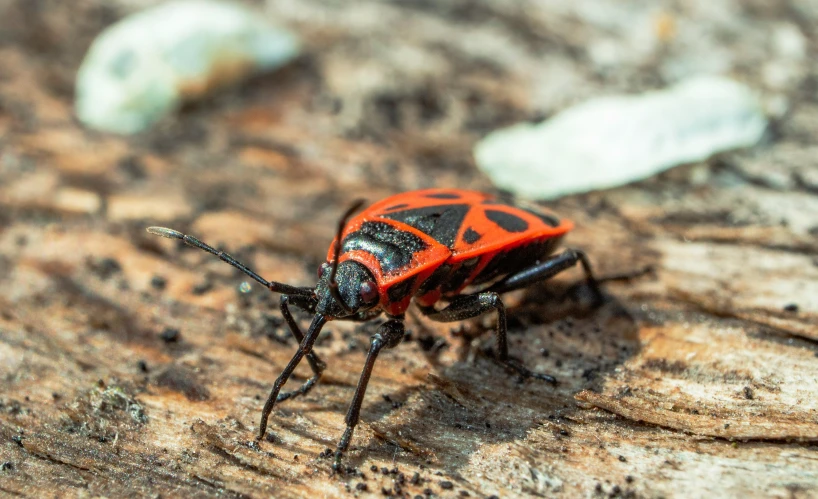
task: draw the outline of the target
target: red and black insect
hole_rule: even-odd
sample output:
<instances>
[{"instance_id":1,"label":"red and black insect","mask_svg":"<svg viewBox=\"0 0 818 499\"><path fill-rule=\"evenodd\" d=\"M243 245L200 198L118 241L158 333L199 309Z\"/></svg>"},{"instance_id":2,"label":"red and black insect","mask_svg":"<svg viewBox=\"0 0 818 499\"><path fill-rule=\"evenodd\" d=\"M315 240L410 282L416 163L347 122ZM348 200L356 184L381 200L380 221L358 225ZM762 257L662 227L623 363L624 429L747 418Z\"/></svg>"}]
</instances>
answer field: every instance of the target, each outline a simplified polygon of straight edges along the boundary
<instances>
[{"instance_id":1,"label":"red and black insect","mask_svg":"<svg viewBox=\"0 0 818 499\"><path fill-rule=\"evenodd\" d=\"M264 438L268 418L275 403L306 393L317 383L325 366L312 349L323 326L330 320L367 321L383 313L388 317L373 336L360 379L346 418L346 429L337 447L334 465L337 469L358 422L361 405L375 361L381 350L396 347L404 338L404 314L413 299L423 314L433 321L446 322L459 321L497 310L497 360L522 375L556 383L553 376L531 372L508 356L506 314L500 295L550 278L580 262L597 299L601 299L598 283L583 252L571 248L553 256L561 238L574 227L572 223L538 207L523 207L501 202L488 194L456 189L430 189L399 194L380 201L348 220L361 203L357 203L342 218L325 263L319 268L319 281L315 287L298 287L266 280L230 256L192 237L170 229L155 227L147 228L151 234L177 239L217 256L274 292L281 293L280 309L293 335L300 343L298 350L276 380L262 411L258 440ZM281 389L305 356L314 375L295 391L281 393ZM289 310L290 304L315 314L306 334L302 332Z\"/></svg>"}]
</instances>

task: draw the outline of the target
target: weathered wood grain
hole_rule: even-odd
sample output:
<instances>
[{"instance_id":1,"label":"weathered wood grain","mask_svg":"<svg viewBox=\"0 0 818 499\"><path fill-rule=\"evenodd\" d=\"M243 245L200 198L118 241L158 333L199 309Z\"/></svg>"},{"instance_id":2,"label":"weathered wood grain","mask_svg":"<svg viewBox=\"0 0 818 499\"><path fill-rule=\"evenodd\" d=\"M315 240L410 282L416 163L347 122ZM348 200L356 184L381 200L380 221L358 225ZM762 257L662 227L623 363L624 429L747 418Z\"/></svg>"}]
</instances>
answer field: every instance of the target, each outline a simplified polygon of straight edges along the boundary
<instances>
[{"instance_id":1,"label":"weathered wood grain","mask_svg":"<svg viewBox=\"0 0 818 499\"><path fill-rule=\"evenodd\" d=\"M740 2L670 5L658 13L653 2L355 2L269 2L268 9L304 34L309 54L287 69L189 107L148 133L127 139L84 131L71 116L73 74L94 34L141 2L8 0L0 9L0 496L333 497L425 496L456 497L815 497L818 493L818 199L814 139L818 134L816 46L814 2ZM383 354L375 369L347 463L358 471L332 476L325 449L335 447L374 326L331 323L315 349L330 365L320 385L306 397L281 404L272 415L269 440L252 446L262 403L274 378L295 351L277 312L277 298L260 289L239 293L242 277L216 259L144 232L145 225L171 225L229 250L268 278L308 286L332 236L337 216L352 199L435 185L492 189L471 163L470 146L487 130L519 120L539 118L589 95L651 88L674 79L678 68L712 63L711 57L762 93L765 102L790 104L776 115L769 140L758 148L679 168L634 186L564 199L550 206L578 223L566 244L584 248L603 276L652 267L645 277L605 285L606 304L589 309L576 272L510 296L511 351L531 368L556 375L559 386L517 380L487 356L493 316L463 324L438 325L409 314L411 341ZM804 35L806 56L786 52L793 28ZM619 58L611 68L601 59L611 45ZM295 382L310 375L302 365Z\"/></svg>"}]
</instances>

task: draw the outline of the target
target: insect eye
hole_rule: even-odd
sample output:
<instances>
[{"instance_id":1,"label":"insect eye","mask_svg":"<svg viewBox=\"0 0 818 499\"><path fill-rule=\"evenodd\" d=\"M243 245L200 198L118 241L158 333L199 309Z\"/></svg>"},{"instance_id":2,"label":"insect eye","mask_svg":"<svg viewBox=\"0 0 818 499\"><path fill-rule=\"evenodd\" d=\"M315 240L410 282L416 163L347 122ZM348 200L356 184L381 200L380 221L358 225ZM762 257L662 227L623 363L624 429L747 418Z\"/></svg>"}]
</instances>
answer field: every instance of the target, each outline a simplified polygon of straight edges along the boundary
<instances>
[{"instance_id":1,"label":"insect eye","mask_svg":"<svg viewBox=\"0 0 818 499\"><path fill-rule=\"evenodd\" d=\"M361 299L366 303L370 303L374 301L378 298L378 291L376 286L374 282L370 281L365 281L361 283L360 292Z\"/></svg>"},{"instance_id":2,"label":"insect eye","mask_svg":"<svg viewBox=\"0 0 818 499\"><path fill-rule=\"evenodd\" d=\"M321 279L326 273L330 269L330 265L328 263L324 263L318 268L317 275L318 273L318 278Z\"/></svg>"}]
</instances>

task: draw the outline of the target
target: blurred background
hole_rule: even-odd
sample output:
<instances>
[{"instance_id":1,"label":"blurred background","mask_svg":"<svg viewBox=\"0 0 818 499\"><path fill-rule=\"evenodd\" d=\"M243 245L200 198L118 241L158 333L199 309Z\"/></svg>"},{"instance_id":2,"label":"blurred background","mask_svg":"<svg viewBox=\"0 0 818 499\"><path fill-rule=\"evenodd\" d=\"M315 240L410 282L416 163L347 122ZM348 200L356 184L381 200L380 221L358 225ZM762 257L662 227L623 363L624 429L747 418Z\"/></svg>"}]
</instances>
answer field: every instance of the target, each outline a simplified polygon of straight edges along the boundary
<instances>
[{"instance_id":1,"label":"blurred background","mask_svg":"<svg viewBox=\"0 0 818 499\"><path fill-rule=\"evenodd\" d=\"M818 1L461 0L295 1L0 0L0 482L0 490L12 495L322 496L451 496L808 497L817 493L818 389L818 147ZM607 286L608 304L594 312L565 294L580 272L510 297L513 355L561 380L559 388L517 382L483 355L494 317L452 327L409 318L412 338L377 366L349 458L360 473L331 478L323 450L335 446L374 325L332 324L316 348L330 366L320 388L274 413L271 440L259 450L249 447L265 392L296 346L282 327L276 296L242 285L242 277L219 261L144 232L147 225L167 225L227 249L268 279L311 286L342 211L357 197L374 201L397 192L428 187L470 188L539 201L578 224L565 243L585 249L601 275L654 268L653 275Z\"/></svg>"}]
</instances>

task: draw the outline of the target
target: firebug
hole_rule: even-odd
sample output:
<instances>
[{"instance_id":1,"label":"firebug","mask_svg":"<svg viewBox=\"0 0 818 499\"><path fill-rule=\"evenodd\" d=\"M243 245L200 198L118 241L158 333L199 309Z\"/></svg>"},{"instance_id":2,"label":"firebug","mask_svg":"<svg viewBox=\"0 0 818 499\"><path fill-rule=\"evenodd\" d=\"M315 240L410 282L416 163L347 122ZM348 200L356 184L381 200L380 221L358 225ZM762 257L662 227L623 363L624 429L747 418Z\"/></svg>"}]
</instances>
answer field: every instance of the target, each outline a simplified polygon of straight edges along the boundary
<instances>
[{"instance_id":1,"label":"firebug","mask_svg":"<svg viewBox=\"0 0 818 499\"><path fill-rule=\"evenodd\" d=\"M522 376L557 383L551 375L531 372L508 355L506 311L500 295L548 279L580 262L587 282L599 301L601 294L587 257L582 251L570 249L554 254L563 236L573 228L573 223L539 207L510 204L484 193L455 189L428 189L399 194L379 201L352 217L363 202L358 202L342 216L325 262L319 268L316 287L299 287L266 280L224 252L216 249L191 236L167 228L151 227L146 230L152 234L179 240L216 256L274 292L281 293L280 310L292 334L300 344L295 354L276 380L262 411L257 442L264 437L269 416L276 403L309 392L321 377L325 364L312 349L323 326L330 320L367 321L385 313L387 319L373 336L361 375L345 420L346 428L335 452L334 469L338 469L343 454L347 449L358 421L362 402L375 361L381 351L396 347L404 338L404 315L412 300L429 320L444 322L462 321L492 311L497 311L497 360ZM295 391L281 393L281 389L305 357L314 375ZM290 312L290 304L314 314L309 328L303 333Z\"/></svg>"}]
</instances>

